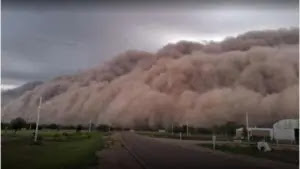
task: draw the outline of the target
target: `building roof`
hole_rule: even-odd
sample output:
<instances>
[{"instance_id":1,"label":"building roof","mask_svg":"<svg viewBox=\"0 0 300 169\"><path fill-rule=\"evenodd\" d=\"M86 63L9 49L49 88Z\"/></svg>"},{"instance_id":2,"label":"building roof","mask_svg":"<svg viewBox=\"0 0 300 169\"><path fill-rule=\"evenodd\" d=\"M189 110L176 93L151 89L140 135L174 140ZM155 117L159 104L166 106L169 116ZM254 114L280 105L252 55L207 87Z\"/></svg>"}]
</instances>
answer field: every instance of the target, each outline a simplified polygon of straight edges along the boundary
<instances>
[{"instance_id":1,"label":"building roof","mask_svg":"<svg viewBox=\"0 0 300 169\"><path fill-rule=\"evenodd\" d=\"M299 128L299 120L297 119L283 119L285 120L281 120L277 122L273 125L273 128L280 129L290 129Z\"/></svg>"}]
</instances>

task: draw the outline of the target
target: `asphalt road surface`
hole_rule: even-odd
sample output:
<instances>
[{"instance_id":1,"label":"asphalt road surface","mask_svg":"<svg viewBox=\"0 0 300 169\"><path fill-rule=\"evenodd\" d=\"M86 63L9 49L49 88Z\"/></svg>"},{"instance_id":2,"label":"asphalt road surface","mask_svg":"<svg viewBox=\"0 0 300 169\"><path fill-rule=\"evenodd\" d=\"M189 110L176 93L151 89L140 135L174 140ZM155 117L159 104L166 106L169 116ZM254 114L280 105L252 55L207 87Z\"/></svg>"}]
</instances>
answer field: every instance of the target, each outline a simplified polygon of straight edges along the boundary
<instances>
[{"instance_id":1,"label":"asphalt road surface","mask_svg":"<svg viewBox=\"0 0 300 169\"><path fill-rule=\"evenodd\" d=\"M98 152L97 151L98 161L99 159L98 166L94 168L97 169L143 169L142 167L136 160L122 145L120 135L121 134L115 133L112 135L104 138L106 143L105 149L102 150Z\"/></svg>"},{"instance_id":2,"label":"asphalt road surface","mask_svg":"<svg viewBox=\"0 0 300 169\"><path fill-rule=\"evenodd\" d=\"M131 155L135 157L142 167L148 169L227 169L231 168L236 169L270 169L285 168L289 169L298 168L298 166L287 164L283 164L267 160L263 163L262 160L253 160L237 158L233 158L228 156L212 152L202 151L198 149L197 150L185 148L177 145L159 141L156 139L151 138L146 136L142 136L134 133L126 132L122 132L121 137L125 146L131 154Z\"/></svg>"}]
</instances>

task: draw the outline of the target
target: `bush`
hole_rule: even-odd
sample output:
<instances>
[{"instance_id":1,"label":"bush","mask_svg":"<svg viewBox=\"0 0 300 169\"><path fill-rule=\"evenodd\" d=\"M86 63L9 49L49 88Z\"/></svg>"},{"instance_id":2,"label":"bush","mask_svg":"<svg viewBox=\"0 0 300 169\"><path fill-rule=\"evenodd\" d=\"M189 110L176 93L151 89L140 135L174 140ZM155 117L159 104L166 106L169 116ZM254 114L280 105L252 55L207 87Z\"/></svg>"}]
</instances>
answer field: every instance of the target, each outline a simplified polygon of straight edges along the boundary
<instances>
[{"instance_id":1,"label":"bush","mask_svg":"<svg viewBox=\"0 0 300 169\"><path fill-rule=\"evenodd\" d=\"M197 131L198 133L203 134L212 134L212 130L207 128L198 128Z\"/></svg>"},{"instance_id":2,"label":"bush","mask_svg":"<svg viewBox=\"0 0 300 169\"><path fill-rule=\"evenodd\" d=\"M173 131L174 133L178 133L186 131L186 130L185 126L181 126L175 125L173 127ZM158 131L156 130L150 130L153 131ZM171 128L170 131L172 130Z\"/></svg>"},{"instance_id":3,"label":"bush","mask_svg":"<svg viewBox=\"0 0 300 169\"><path fill-rule=\"evenodd\" d=\"M36 127L36 123L32 122L28 123L27 122L26 129L35 129Z\"/></svg>"},{"instance_id":4,"label":"bush","mask_svg":"<svg viewBox=\"0 0 300 169\"><path fill-rule=\"evenodd\" d=\"M243 128L243 135L244 139L248 137L248 132L246 127L244 125Z\"/></svg>"},{"instance_id":5,"label":"bush","mask_svg":"<svg viewBox=\"0 0 300 169\"><path fill-rule=\"evenodd\" d=\"M107 125L101 124L96 127L97 129L97 130L105 132L108 132L109 130L109 126Z\"/></svg>"},{"instance_id":6,"label":"bush","mask_svg":"<svg viewBox=\"0 0 300 169\"><path fill-rule=\"evenodd\" d=\"M53 136L53 140L56 141L62 141L63 139L61 134L57 133L56 132Z\"/></svg>"},{"instance_id":7,"label":"bush","mask_svg":"<svg viewBox=\"0 0 300 169\"><path fill-rule=\"evenodd\" d=\"M26 122L23 118L19 117L14 119L13 119L10 124L11 124L12 129L16 130L14 131L17 132L17 130L19 130L25 127L26 127Z\"/></svg>"},{"instance_id":8,"label":"bush","mask_svg":"<svg viewBox=\"0 0 300 169\"><path fill-rule=\"evenodd\" d=\"M31 144L35 144L40 145L43 139L44 138L40 135L37 136L37 142L35 142L35 132L33 132L32 135L31 140Z\"/></svg>"},{"instance_id":9,"label":"bush","mask_svg":"<svg viewBox=\"0 0 300 169\"><path fill-rule=\"evenodd\" d=\"M32 145L41 145L43 140L43 137L39 135L38 134L37 139L36 143L35 141L34 137L35 139L34 134L33 136L30 143Z\"/></svg>"},{"instance_id":10,"label":"bush","mask_svg":"<svg viewBox=\"0 0 300 169\"><path fill-rule=\"evenodd\" d=\"M7 123L2 122L1 124L1 128L2 130L7 129L11 128L10 127L10 125L11 124Z\"/></svg>"},{"instance_id":11,"label":"bush","mask_svg":"<svg viewBox=\"0 0 300 169\"><path fill-rule=\"evenodd\" d=\"M62 125L58 127L61 129L70 130L72 130L77 129L72 125Z\"/></svg>"},{"instance_id":12,"label":"bush","mask_svg":"<svg viewBox=\"0 0 300 169\"><path fill-rule=\"evenodd\" d=\"M63 132L62 135L67 137L68 135L69 137L69 134L65 132Z\"/></svg>"},{"instance_id":13,"label":"bush","mask_svg":"<svg viewBox=\"0 0 300 169\"><path fill-rule=\"evenodd\" d=\"M230 121L222 125L216 126L213 127L214 133L217 134L223 134L231 136L234 136L237 128L240 128L244 126L235 122L230 122Z\"/></svg>"},{"instance_id":14,"label":"bush","mask_svg":"<svg viewBox=\"0 0 300 169\"><path fill-rule=\"evenodd\" d=\"M89 133L87 133L87 138L90 139L91 138L91 134Z\"/></svg>"},{"instance_id":15,"label":"bush","mask_svg":"<svg viewBox=\"0 0 300 169\"><path fill-rule=\"evenodd\" d=\"M48 124L47 128L52 129L58 129L59 127L57 124L53 123L49 125Z\"/></svg>"},{"instance_id":16,"label":"bush","mask_svg":"<svg viewBox=\"0 0 300 169\"><path fill-rule=\"evenodd\" d=\"M82 126L81 125L77 125L76 130L77 133L81 132L82 128Z\"/></svg>"}]
</instances>

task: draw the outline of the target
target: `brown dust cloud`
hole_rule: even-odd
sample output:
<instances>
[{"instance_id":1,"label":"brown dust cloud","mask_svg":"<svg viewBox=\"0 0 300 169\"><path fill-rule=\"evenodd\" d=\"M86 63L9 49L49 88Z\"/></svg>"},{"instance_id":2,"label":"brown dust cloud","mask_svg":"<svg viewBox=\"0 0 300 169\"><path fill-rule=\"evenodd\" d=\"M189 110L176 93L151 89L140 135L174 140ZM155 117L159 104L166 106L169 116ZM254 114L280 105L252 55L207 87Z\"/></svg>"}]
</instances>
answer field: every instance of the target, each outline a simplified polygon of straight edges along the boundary
<instances>
[{"instance_id":1,"label":"brown dust cloud","mask_svg":"<svg viewBox=\"0 0 300 169\"><path fill-rule=\"evenodd\" d=\"M181 41L175 44L168 44L155 53L140 51L127 51L100 65L76 74L61 76L46 82L25 93L2 108L2 120L8 121L16 117L22 117L28 121L35 121L39 96L43 98L41 113L41 123L74 124L87 124L91 119L94 124L106 124L121 127L148 127L153 128L170 126L170 124L183 124L187 122L194 126L207 127L233 121L244 124L245 112L249 114L250 125L258 125L270 123L286 118L298 118L299 91L299 45L299 28L294 28L276 30L252 31L235 37L227 38L221 42L196 43L196 42Z\"/></svg>"}]
</instances>

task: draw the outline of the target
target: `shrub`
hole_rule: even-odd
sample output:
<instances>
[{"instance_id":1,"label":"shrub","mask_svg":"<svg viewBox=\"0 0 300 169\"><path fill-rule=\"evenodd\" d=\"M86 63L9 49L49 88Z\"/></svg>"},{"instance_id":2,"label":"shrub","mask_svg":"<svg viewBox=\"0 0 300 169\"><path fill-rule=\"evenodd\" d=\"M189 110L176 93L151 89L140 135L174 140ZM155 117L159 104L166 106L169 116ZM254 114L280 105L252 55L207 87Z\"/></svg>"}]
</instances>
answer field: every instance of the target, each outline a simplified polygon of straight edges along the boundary
<instances>
[{"instance_id":1,"label":"shrub","mask_svg":"<svg viewBox=\"0 0 300 169\"><path fill-rule=\"evenodd\" d=\"M53 140L58 141L62 141L62 139L61 134L57 133L56 132L53 136Z\"/></svg>"},{"instance_id":2,"label":"shrub","mask_svg":"<svg viewBox=\"0 0 300 169\"><path fill-rule=\"evenodd\" d=\"M87 133L87 138L90 139L91 138L91 134L89 133Z\"/></svg>"},{"instance_id":3,"label":"shrub","mask_svg":"<svg viewBox=\"0 0 300 169\"><path fill-rule=\"evenodd\" d=\"M69 134L65 132L63 132L62 135L65 136L69 136Z\"/></svg>"},{"instance_id":4,"label":"shrub","mask_svg":"<svg viewBox=\"0 0 300 169\"><path fill-rule=\"evenodd\" d=\"M35 143L35 132L33 132L32 135L31 140L31 144L36 145L40 145L42 143L43 137L40 135L37 136L37 140Z\"/></svg>"},{"instance_id":5,"label":"shrub","mask_svg":"<svg viewBox=\"0 0 300 169\"><path fill-rule=\"evenodd\" d=\"M198 128L197 131L198 133L203 134L212 134L212 130L207 128Z\"/></svg>"},{"instance_id":6,"label":"shrub","mask_svg":"<svg viewBox=\"0 0 300 169\"><path fill-rule=\"evenodd\" d=\"M243 137L246 138L248 137L248 132L246 127L244 125L243 128Z\"/></svg>"},{"instance_id":7,"label":"shrub","mask_svg":"<svg viewBox=\"0 0 300 169\"><path fill-rule=\"evenodd\" d=\"M82 126L81 125L77 125L76 130L77 134L79 132L81 132L82 128Z\"/></svg>"},{"instance_id":8,"label":"shrub","mask_svg":"<svg viewBox=\"0 0 300 169\"><path fill-rule=\"evenodd\" d=\"M36 123L34 122L29 122L31 123L27 123L26 128L27 129L31 130L36 128Z\"/></svg>"},{"instance_id":9,"label":"shrub","mask_svg":"<svg viewBox=\"0 0 300 169\"><path fill-rule=\"evenodd\" d=\"M9 125L11 124L3 122L1 124L1 128L3 129L11 127Z\"/></svg>"},{"instance_id":10,"label":"shrub","mask_svg":"<svg viewBox=\"0 0 300 169\"><path fill-rule=\"evenodd\" d=\"M14 131L16 132L22 128L26 127L26 122L23 118L19 117L14 119L13 119L10 124L11 124L12 129L16 130Z\"/></svg>"},{"instance_id":11,"label":"shrub","mask_svg":"<svg viewBox=\"0 0 300 169\"><path fill-rule=\"evenodd\" d=\"M104 124L101 124L96 127L97 129L97 130L105 132L109 131L109 126Z\"/></svg>"},{"instance_id":12,"label":"shrub","mask_svg":"<svg viewBox=\"0 0 300 169\"><path fill-rule=\"evenodd\" d=\"M52 129L58 129L59 128L57 124L53 123L49 125L48 124L47 128Z\"/></svg>"}]
</instances>

